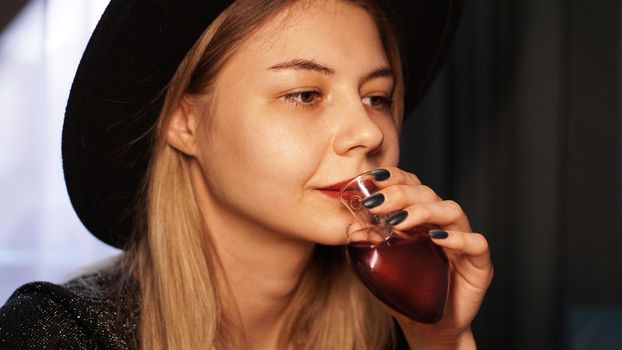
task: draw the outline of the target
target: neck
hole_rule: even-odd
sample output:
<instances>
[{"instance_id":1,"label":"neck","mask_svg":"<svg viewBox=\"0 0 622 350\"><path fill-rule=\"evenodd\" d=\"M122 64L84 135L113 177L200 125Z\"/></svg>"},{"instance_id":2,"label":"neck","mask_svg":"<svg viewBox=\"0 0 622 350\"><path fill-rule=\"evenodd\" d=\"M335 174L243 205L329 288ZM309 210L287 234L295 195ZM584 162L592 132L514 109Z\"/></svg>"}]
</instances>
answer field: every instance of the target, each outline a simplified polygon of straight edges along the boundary
<instances>
[{"instance_id":1,"label":"neck","mask_svg":"<svg viewBox=\"0 0 622 350\"><path fill-rule=\"evenodd\" d=\"M244 220L237 214L224 210L208 198L196 197L206 225L206 231L215 248L226 278L220 286L222 294L231 297L223 301L229 319L234 320L238 319L238 326L243 330L246 344L245 348L270 349L277 348L280 333L282 329L285 311L301 278L311 259L315 244L288 238L270 231L248 220ZM204 181L194 177L195 191L202 185ZM197 193L208 193L202 189Z\"/></svg>"},{"instance_id":2,"label":"neck","mask_svg":"<svg viewBox=\"0 0 622 350\"><path fill-rule=\"evenodd\" d=\"M213 238L228 284L226 290L231 293L231 307L227 309L238 312L239 321L248 342L246 348L255 347L259 349L275 349L283 326L285 312L303 273L309 263L314 247L310 245L305 246L280 242L273 244L264 241L259 244L255 240L242 243L232 241L231 236L240 233L253 236L256 232L245 230L237 230L234 234L227 228L226 239ZM210 230L212 234L219 235L218 231Z\"/></svg>"}]
</instances>

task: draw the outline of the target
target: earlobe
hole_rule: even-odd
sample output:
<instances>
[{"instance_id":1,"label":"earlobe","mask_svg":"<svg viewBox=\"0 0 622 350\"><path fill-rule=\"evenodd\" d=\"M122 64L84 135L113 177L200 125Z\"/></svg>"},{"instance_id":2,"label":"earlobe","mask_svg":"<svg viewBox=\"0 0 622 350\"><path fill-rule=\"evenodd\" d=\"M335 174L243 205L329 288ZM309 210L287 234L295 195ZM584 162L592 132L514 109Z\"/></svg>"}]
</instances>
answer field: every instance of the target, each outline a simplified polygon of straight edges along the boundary
<instances>
[{"instance_id":1,"label":"earlobe","mask_svg":"<svg viewBox=\"0 0 622 350\"><path fill-rule=\"evenodd\" d=\"M196 156L196 131L197 119L195 109L186 101L182 98L177 107L173 112L168 123L166 132L167 138L167 142L170 146L187 155L192 156Z\"/></svg>"}]
</instances>

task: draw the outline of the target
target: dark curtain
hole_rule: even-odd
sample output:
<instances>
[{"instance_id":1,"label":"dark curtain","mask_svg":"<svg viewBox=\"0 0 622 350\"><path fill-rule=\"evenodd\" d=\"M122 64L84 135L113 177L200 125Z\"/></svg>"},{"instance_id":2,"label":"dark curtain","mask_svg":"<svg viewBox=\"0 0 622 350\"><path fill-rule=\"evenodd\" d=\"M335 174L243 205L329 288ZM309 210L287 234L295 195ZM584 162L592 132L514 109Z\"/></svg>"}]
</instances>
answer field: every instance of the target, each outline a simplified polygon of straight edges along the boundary
<instances>
[{"instance_id":1,"label":"dark curtain","mask_svg":"<svg viewBox=\"0 0 622 350\"><path fill-rule=\"evenodd\" d=\"M585 326L584 318L573 320L576 308L595 307L614 308L622 304L622 231L620 226L621 198L620 182L622 122L620 106L621 16L620 2L613 0L588 1L576 0L471 0L466 2L465 10L448 64L423 101L405 125L402 137L402 167L416 174L444 197L458 200L469 216L474 230L484 233L489 239L495 271L495 278L473 326L480 349L554 349L609 348L619 348L618 344L596 339L598 332L588 332L583 336L569 325ZM607 321L622 330L621 316Z\"/></svg>"}]
</instances>

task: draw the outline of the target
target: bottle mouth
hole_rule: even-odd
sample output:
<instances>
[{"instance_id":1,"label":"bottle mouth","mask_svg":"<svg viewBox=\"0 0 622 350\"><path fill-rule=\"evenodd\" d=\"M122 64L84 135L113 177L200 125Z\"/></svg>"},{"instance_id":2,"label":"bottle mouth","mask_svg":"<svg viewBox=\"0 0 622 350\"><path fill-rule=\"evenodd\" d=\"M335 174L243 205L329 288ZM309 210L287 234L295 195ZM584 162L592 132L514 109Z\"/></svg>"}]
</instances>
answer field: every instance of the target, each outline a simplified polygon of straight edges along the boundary
<instances>
[{"instance_id":1,"label":"bottle mouth","mask_svg":"<svg viewBox=\"0 0 622 350\"><path fill-rule=\"evenodd\" d=\"M355 241L363 241L378 242L388 239L391 235L391 225L386 222L387 215L372 214L368 210L362 203L363 199L379 190L374 181L370 170L357 176L342 186L339 192L339 200L348 210L356 220L355 224L348 225L346 234L350 242Z\"/></svg>"},{"instance_id":2,"label":"bottle mouth","mask_svg":"<svg viewBox=\"0 0 622 350\"><path fill-rule=\"evenodd\" d=\"M371 171L366 172L362 173L357 176L342 186L339 193L339 198L348 198L348 192L359 193L359 198L361 199L370 195L370 190L373 191L378 190L374 183L371 176Z\"/></svg>"}]
</instances>

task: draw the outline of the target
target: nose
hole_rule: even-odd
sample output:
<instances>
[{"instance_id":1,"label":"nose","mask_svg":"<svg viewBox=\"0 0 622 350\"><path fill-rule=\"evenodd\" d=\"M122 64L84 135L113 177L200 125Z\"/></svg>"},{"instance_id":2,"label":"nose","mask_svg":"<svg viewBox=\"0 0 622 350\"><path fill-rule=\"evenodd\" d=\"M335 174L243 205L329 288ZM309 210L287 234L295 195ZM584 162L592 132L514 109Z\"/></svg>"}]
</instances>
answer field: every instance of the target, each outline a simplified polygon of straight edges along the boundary
<instances>
[{"instance_id":1,"label":"nose","mask_svg":"<svg viewBox=\"0 0 622 350\"><path fill-rule=\"evenodd\" d=\"M364 155L374 154L381 149L384 139L384 132L372 115L367 110L357 95L357 98L352 98L349 103L340 104L341 106L338 111L337 120L339 120L338 127L334 142L334 149L337 154L342 155L346 155L350 153L360 153Z\"/></svg>"}]
</instances>

